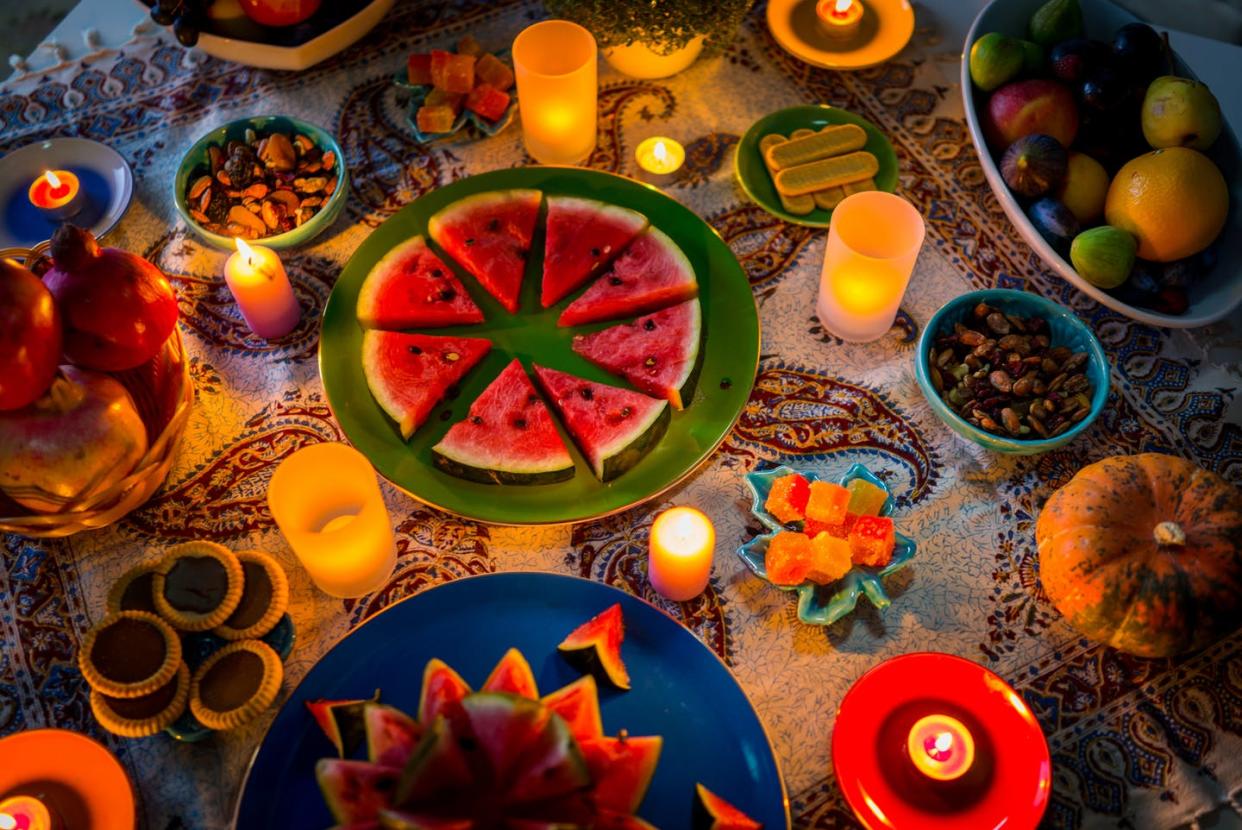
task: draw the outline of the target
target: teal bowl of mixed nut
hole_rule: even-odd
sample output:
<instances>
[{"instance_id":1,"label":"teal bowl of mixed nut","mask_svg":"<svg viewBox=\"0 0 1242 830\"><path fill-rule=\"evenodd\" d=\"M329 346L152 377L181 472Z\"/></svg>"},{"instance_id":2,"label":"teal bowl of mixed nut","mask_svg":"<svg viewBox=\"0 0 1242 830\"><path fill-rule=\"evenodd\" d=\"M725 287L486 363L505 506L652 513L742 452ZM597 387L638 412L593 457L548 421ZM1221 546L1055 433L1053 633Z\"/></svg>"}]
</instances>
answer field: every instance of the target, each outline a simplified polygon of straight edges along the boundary
<instances>
[{"instance_id":1,"label":"teal bowl of mixed nut","mask_svg":"<svg viewBox=\"0 0 1242 830\"><path fill-rule=\"evenodd\" d=\"M990 450L1003 454L1033 455L1064 446L1086 431L1103 410L1109 394L1109 365L1100 344L1087 325L1064 306L1031 293L1005 289L990 289L965 293L942 306L928 322L920 336L915 353L916 379L934 413L954 432Z\"/></svg>"},{"instance_id":2,"label":"teal bowl of mixed nut","mask_svg":"<svg viewBox=\"0 0 1242 830\"><path fill-rule=\"evenodd\" d=\"M348 177L340 145L331 134L316 126L288 116L258 116L227 122L198 139L181 160L173 184L174 203L182 219L211 246L233 250L235 236L275 249L291 248L309 242L333 223L345 205Z\"/></svg>"}]
</instances>

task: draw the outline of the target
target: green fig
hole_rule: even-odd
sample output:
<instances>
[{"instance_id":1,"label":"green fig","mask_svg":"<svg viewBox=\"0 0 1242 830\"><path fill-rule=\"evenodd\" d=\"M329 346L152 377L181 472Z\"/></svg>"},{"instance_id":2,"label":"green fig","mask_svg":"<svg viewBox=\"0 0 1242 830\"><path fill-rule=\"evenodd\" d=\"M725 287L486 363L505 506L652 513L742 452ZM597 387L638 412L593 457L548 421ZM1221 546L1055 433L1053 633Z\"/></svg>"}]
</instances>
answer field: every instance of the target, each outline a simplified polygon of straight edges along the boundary
<instances>
[{"instance_id":1,"label":"green fig","mask_svg":"<svg viewBox=\"0 0 1242 830\"><path fill-rule=\"evenodd\" d=\"M992 32L981 36L971 47L969 58L969 67L972 80L983 91L992 91L1015 77L1022 71L1024 64L1024 53L1021 41L999 33Z\"/></svg>"},{"instance_id":2,"label":"green fig","mask_svg":"<svg viewBox=\"0 0 1242 830\"><path fill-rule=\"evenodd\" d=\"M1061 41L1084 36L1084 24L1082 12L1078 0L1050 0L1035 11L1029 22L1029 38L1043 48L1047 49Z\"/></svg>"},{"instance_id":3,"label":"green fig","mask_svg":"<svg viewBox=\"0 0 1242 830\"><path fill-rule=\"evenodd\" d=\"M1137 249L1137 242L1130 233L1109 225L1102 225L1079 233L1073 240L1070 251L1070 258L1079 275L1094 286L1106 289L1116 288L1124 284L1134 265Z\"/></svg>"}]
</instances>

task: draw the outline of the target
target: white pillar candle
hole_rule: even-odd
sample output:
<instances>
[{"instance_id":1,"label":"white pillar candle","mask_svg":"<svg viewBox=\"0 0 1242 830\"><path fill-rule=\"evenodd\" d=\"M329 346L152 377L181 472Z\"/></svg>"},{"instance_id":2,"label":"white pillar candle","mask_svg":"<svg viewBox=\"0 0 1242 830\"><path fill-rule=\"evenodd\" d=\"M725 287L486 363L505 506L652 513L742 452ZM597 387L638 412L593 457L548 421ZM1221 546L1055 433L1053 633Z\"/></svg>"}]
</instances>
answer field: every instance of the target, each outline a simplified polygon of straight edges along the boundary
<instances>
[{"instance_id":1,"label":"white pillar candle","mask_svg":"<svg viewBox=\"0 0 1242 830\"><path fill-rule=\"evenodd\" d=\"M648 576L654 589L666 598L677 601L689 600L701 594L707 586L714 557L715 533L710 519L698 510L687 507L674 507L659 515L650 530Z\"/></svg>"},{"instance_id":2,"label":"white pillar candle","mask_svg":"<svg viewBox=\"0 0 1242 830\"><path fill-rule=\"evenodd\" d=\"M284 336L296 327L300 318L300 308L282 262L274 251L265 247L248 245L243 239L235 238L237 251L228 258L225 268L225 279L242 315L250 329L258 336L270 340Z\"/></svg>"}]
</instances>

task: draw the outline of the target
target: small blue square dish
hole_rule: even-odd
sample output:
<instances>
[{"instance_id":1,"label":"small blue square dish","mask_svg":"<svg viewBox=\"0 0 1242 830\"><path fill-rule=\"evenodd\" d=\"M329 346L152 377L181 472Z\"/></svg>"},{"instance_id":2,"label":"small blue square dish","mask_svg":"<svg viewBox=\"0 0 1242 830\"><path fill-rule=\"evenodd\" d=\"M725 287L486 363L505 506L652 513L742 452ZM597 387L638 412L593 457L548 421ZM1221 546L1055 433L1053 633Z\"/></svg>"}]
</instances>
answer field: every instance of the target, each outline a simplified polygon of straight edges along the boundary
<instances>
[{"instance_id":1,"label":"small blue square dish","mask_svg":"<svg viewBox=\"0 0 1242 830\"><path fill-rule=\"evenodd\" d=\"M752 494L752 514L771 532L753 538L738 549L738 555L754 574L780 590L798 593L797 615L800 621L810 625L831 625L854 611L860 595L864 596L878 609L882 610L891 605L891 600L883 586L882 579L906 566L914 557L917 548L914 540L895 531L896 543L891 561L883 568L855 565L841 579L826 585L818 585L809 581L797 586L774 585L767 577L765 558L769 543L777 533L795 529L784 524L767 512L765 504L775 481L785 476L801 474L807 481L829 480L813 472L801 472L786 466L779 467L747 474L746 482ZM887 485L861 464L854 464L836 481L844 487L856 479L862 479L882 489L888 496L879 513L882 517L891 515L895 501Z\"/></svg>"}]
</instances>

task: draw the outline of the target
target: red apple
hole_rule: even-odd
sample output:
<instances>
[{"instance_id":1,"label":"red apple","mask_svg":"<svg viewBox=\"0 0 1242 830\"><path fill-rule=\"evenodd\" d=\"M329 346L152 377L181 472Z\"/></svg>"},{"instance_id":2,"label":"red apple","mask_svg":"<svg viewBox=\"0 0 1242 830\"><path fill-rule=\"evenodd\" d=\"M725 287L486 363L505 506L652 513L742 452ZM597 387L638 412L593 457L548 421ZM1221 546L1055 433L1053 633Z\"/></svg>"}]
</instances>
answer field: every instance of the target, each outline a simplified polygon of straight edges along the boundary
<instances>
[{"instance_id":1,"label":"red apple","mask_svg":"<svg viewBox=\"0 0 1242 830\"><path fill-rule=\"evenodd\" d=\"M245 14L255 22L262 25L278 27L294 25L303 22L316 12L320 5L320 0L241 0L240 4Z\"/></svg>"},{"instance_id":2,"label":"red apple","mask_svg":"<svg viewBox=\"0 0 1242 830\"><path fill-rule=\"evenodd\" d=\"M12 260L0 258L0 410L11 410L23 407L43 395L54 378L62 347L62 322L52 294L38 277Z\"/></svg>"},{"instance_id":3,"label":"red apple","mask_svg":"<svg viewBox=\"0 0 1242 830\"><path fill-rule=\"evenodd\" d=\"M1002 151L1019 138L1032 134L1044 134L1052 136L1067 148L1072 144L1078 130L1078 113L1073 94L1068 88L1054 81L1042 79L1030 79L1007 84L994 91L989 99L984 122L984 132L990 144L998 151Z\"/></svg>"}]
</instances>

